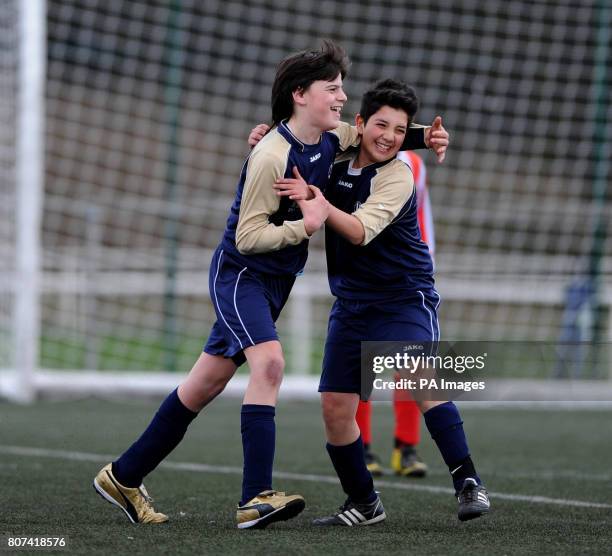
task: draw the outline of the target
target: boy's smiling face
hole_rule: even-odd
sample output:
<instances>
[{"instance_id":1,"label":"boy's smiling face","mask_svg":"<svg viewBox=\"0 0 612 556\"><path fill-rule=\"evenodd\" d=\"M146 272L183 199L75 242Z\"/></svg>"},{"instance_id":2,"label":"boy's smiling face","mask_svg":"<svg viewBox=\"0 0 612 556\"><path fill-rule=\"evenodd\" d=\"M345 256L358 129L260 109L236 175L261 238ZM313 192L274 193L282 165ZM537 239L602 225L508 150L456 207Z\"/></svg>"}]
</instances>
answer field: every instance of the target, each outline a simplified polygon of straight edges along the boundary
<instances>
[{"instance_id":1,"label":"boy's smiling face","mask_svg":"<svg viewBox=\"0 0 612 556\"><path fill-rule=\"evenodd\" d=\"M346 101L347 97L342 87L342 78L340 73L336 78L330 81L319 80L315 81L305 90L297 93L297 99L294 93L294 100L306 107L309 118L309 123L323 130L328 130L335 129L340 121L342 108Z\"/></svg>"},{"instance_id":2,"label":"boy's smiling face","mask_svg":"<svg viewBox=\"0 0 612 556\"><path fill-rule=\"evenodd\" d=\"M371 164L388 160L395 157L400 149L405 137L408 126L408 116L405 111L387 106L383 106L366 121L358 114L356 118L357 128L361 136L360 150L357 161L357 166L362 167Z\"/></svg>"}]
</instances>

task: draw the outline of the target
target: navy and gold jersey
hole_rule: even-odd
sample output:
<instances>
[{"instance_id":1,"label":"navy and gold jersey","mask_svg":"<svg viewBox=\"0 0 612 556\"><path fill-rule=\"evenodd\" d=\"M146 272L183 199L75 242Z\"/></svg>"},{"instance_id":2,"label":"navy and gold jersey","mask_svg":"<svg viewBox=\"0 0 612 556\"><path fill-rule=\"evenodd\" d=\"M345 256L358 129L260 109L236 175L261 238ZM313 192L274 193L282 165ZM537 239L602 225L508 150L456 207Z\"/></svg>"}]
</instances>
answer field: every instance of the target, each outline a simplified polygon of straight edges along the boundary
<instances>
[{"instance_id":1,"label":"navy and gold jersey","mask_svg":"<svg viewBox=\"0 0 612 556\"><path fill-rule=\"evenodd\" d=\"M294 177L292 172L295 165L307 182L324 190L330 176L336 154L358 141L356 129L342 122L337 129L322 134L319 143L311 145L304 144L295 137L284 121L267 134L251 152L242 169L235 199L230 211L221 245L226 254L249 269L268 274L296 275L303 269L307 258L308 236L305 230L301 212L296 203L285 197L280 198L272 187L277 178Z\"/></svg>"},{"instance_id":2,"label":"navy and gold jersey","mask_svg":"<svg viewBox=\"0 0 612 556\"><path fill-rule=\"evenodd\" d=\"M365 234L363 245L355 246L332 230L330 226L326 226L326 246L328 273L331 291L335 297L368 301L392 301L403 295L414 295L420 290L430 290L434 285L432 260L427 245L422 241L418 223L416 196L413 177L410 169L402 160L394 159L357 169L352 168L353 155L347 153L337 158L326 193L327 199L336 207L358 218L364 226Z\"/></svg>"},{"instance_id":3,"label":"navy and gold jersey","mask_svg":"<svg viewBox=\"0 0 612 556\"><path fill-rule=\"evenodd\" d=\"M293 178L293 167L296 166L307 183L314 185L325 191L336 155L360 142L355 128L343 122L334 130L322 133L319 143L311 145L303 143L293 135L285 121L271 131L253 149L242 168L235 199L232 205L221 244L225 254L249 269L269 274L295 275L301 272L307 259L308 236L304 227L301 211L295 202L285 197L279 197L273 187L277 178L288 177ZM424 148L424 127L412 123L404 142L404 148Z\"/></svg>"}]
</instances>

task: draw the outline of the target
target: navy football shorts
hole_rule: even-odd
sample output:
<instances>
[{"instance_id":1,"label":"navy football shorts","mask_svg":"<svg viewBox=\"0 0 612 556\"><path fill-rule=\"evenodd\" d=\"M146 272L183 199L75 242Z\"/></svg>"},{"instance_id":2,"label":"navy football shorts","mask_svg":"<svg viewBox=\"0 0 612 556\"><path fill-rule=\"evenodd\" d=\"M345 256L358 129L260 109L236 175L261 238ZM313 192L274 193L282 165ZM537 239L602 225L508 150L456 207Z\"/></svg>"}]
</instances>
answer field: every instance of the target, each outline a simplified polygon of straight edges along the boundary
<instances>
[{"instance_id":1,"label":"navy football shorts","mask_svg":"<svg viewBox=\"0 0 612 556\"><path fill-rule=\"evenodd\" d=\"M320 382L319 392L361 393L361 341L386 341L431 342L434 346L440 339L440 333L437 312L440 302L440 297L435 289L419 291L410 299L403 298L394 302L368 302L337 298L330 313Z\"/></svg>"},{"instance_id":2,"label":"navy football shorts","mask_svg":"<svg viewBox=\"0 0 612 556\"><path fill-rule=\"evenodd\" d=\"M217 248L212 259L209 275L209 290L217 318L213 326L203 351L209 354L230 358L240 367L246 360L243 350L248 347L268 341L279 340L275 324L294 284L295 276L266 275L252 271L230 258L221 248Z\"/></svg>"}]
</instances>

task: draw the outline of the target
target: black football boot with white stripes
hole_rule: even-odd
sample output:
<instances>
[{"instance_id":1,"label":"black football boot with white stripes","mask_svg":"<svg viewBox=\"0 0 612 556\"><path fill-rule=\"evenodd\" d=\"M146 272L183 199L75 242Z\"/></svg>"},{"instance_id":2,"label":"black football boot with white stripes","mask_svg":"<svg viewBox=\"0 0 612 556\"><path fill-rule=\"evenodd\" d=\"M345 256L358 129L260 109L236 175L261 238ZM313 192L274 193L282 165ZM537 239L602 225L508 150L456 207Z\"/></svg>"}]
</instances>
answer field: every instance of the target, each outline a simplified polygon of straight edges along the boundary
<instances>
[{"instance_id":1,"label":"black football boot with white stripes","mask_svg":"<svg viewBox=\"0 0 612 556\"><path fill-rule=\"evenodd\" d=\"M479 485L475 479L471 478L465 478L461 491L456 494L459 504L458 515L459 521L466 521L477 518L490 511L490 502L486 488L482 485Z\"/></svg>"},{"instance_id":2,"label":"black football boot with white stripes","mask_svg":"<svg viewBox=\"0 0 612 556\"><path fill-rule=\"evenodd\" d=\"M320 518L314 520L312 525L321 526L349 526L372 525L383 521L386 517L385 511L379 496L377 495L376 500L369 504L356 504L349 499L339 508L338 512L333 515Z\"/></svg>"}]
</instances>

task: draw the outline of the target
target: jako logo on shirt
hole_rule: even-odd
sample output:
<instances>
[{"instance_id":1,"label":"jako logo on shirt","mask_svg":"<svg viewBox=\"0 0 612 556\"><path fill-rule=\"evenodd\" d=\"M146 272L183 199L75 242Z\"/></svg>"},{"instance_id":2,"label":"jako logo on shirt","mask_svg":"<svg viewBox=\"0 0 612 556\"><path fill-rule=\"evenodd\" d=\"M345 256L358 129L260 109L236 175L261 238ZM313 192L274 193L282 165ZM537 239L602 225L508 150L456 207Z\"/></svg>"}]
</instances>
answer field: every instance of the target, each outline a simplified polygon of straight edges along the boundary
<instances>
[{"instance_id":1,"label":"jako logo on shirt","mask_svg":"<svg viewBox=\"0 0 612 556\"><path fill-rule=\"evenodd\" d=\"M344 180L339 180L338 183L338 185L351 189L352 189L353 185L351 182L343 181Z\"/></svg>"},{"instance_id":2,"label":"jako logo on shirt","mask_svg":"<svg viewBox=\"0 0 612 556\"><path fill-rule=\"evenodd\" d=\"M321 153L317 153L317 154L310 157L310 161L311 163L314 162L320 158L321 158Z\"/></svg>"}]
</instances>

